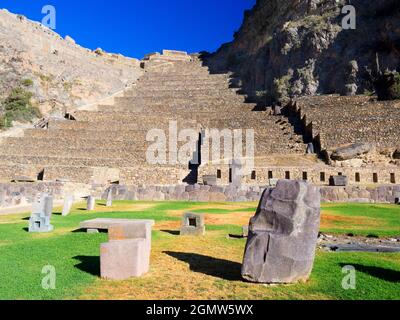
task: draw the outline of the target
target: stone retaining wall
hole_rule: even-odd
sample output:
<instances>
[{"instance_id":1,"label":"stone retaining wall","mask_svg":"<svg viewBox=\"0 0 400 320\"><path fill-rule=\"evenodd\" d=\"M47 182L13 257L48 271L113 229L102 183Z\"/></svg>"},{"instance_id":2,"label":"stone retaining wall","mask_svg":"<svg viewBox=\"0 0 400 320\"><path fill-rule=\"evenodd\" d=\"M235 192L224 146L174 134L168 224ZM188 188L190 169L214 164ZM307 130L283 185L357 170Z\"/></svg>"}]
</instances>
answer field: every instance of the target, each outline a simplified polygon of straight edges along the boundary
<instances>
[{"instance_id":1,"label":"stone retaining wall","mask_svg":"<svg viewBox=\"0 0 400 320\"><path fill-rule=\"evenodd\" d=\"M234 202L257 201L261 198L262 193L266 187L254 186L243 186L239 187L229 186L217 186L193 185L187 186L183 185L169 186L145 186L147 187L113 185L113 191L114 199L121 200L136 200L159 201L169 200L184 201L215 202ZM400 185L386 185L388 186L368 187L357 186L341 187L321 187L322 202L357 202L380 203L395 203L395 193L400 191ZM105 199L107 194L108 189L103 193L102 198Z\"/></svg>"},{"instance_id":2,"label":"stone retaining wall","mask_svg":"<svg viewBox=\"0 0 400 320\"><path fill-rule=\"evenodd\" d=\"M261 186L247 186L235 187L231 185L223 186L187 185L163 186L134 186L112 185L114 200L173 201L223 202L240 202L253 201L258 202L265 188ZM103 185L94 185L80 184L65 182L41 182L37 183L8 183L0 184L0 208L4 208L18 206L30 205L38 194L45 192L53 195L55 200L62 200L66 194L73 194L76 199L90 195L94 195L98 198L106 199L108 188ZM355 186L341 187L321 187L322 202L355 202L378 203L395 203L395 193L400 193L400 185L386 185L388 186L368 187L359 187Z\"/></svg>"},{"instance_id":3,"label":"stone retaining wall","mask_svg":"<svg viewBox=\"0 0 400 320\"><path fill-rule=\"evenodd\" d=\"M348 177L349 184L356 187L360 187L371 184L375 184L374 188L383 184L390 184L395 185L400 182L400 167L396 166L373 166L356 168L354 167L334 167L326 165L298 166L294 167L284 166L255 166L251 172L247 172L243 177L243 183L251 185L261 185L268 184L269 179L293 179L306 180L313 184L319 185L323 187L328 185L330 176L343 175ZM206 175L215 175L219 176L218 181L219 184L228 184L230 175L230 166L223 164L209 164L200 166L199 173L199 177Z\"/></svg>"}]
</instances>

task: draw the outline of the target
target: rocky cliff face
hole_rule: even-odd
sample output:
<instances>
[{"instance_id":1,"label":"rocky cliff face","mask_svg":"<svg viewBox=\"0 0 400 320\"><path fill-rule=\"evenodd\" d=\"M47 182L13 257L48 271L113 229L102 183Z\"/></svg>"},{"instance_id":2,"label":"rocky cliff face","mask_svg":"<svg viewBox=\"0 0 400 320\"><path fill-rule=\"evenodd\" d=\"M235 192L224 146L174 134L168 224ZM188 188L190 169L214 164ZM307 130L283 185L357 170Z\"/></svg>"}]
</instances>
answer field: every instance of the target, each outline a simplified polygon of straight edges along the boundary
<instances>
[{"instance_id":1,"label":"rocky cliff face","mask_svg":"<svg viewBox=\"0 0 400 320\"><path fill-rule=\"evenodd\" d=\"M287 100L291 97L306 95L338 93L343 94L362 94L373 89L365 68L372 70L376 67L376 56L378 52L381 68L391 70L400 67L400 3L396 0L276 0L259 0L251 11L246 11L244 21L233 42L224 45L215 53L206 57L205 62L217 72L230 70L242 80L240 84L248 95L268 101L268 103ZM356 29L346 30L342 28L342 20L346 15L341 12L343 7L351 2L356 10Z\"/></svg>"},{"instance_id":2,"label":"rocky cliff face","mask_svg":"<svg viewBox=\"0 0 400 320\"><path fill-rule=\"evenodd\" d=\"M33 94L34 101L44 115L52 113L62 113L65 107L76 107L97 101L125 88L129 84L136 80L141 72L139 61L118 55L105 53L101 50L92 51L78 46L71 37L62 38L54 32L38 23L30 21L24 17L12 14L5 10L0 10L0 101L24 80L30 79L32 84L29 89Z\"/></svg>"}]
</instances>

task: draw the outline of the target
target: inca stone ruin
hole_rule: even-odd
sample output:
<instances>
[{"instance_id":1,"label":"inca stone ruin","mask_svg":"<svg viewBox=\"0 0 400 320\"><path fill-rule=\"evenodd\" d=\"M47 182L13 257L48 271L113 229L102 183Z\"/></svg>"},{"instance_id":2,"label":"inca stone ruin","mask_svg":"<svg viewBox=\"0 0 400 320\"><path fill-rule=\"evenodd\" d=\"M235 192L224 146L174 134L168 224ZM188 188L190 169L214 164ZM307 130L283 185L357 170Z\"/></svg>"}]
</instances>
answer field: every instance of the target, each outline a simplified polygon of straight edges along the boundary
<instances>
[{"instance_id":1,"label":"inca stone ruin","mask_svg":"<svg viewBox=\"0 0 400 320\"><path fill-rule=\"evenodd\" d=\"M213 74L199 56L167 50L160 54L149 55L142 63L143 74L132 88L125 90L124 95L116 98L113 105L98 105L95 111L71 110L65 119L48 119L44 128L26 129L22 137L3 138L0 153L1 179L5 184L21 176L34 181L51 183L57 181L86 185L89 190L94 188L99 196L111 197L97 190L106 189L111 182L120 186L171 187L202 184L208 187L201 192L219 196L218 186L229 186L238 187L233 200L238 200L245 195L240 193L240 188L272 186L277 179L305 180L315 185L328 187L333 177L342 176L347 178L347 183L335 186L369 187L395 186L400 176L399 165L395 155L398 148L398 128L392 121L396 116L396 102L371 102L365 97L338 97L334 96L312 97L295 99L278 114L268 108L259 110L255 103L246 102L246 98L233 84L232 74ZM155 129L164 132L166 144L161 151L161 156L152 163L147 156L159 140L148 133ZM235 142L235 132L241 132L242 152L226 152L223 130L231 130L233 136L229 138ZM184 129L195 133L195 140L176 139L176 145L172 139ZM212 134L206 130L216 129L220 135L220 148L216 158L216 140L208 139ZM250 161L246 153L251 147L254 155ZM186 156L178 158L172 153L184 152ZM251 139L245 133L253 129ZM93 209L90 197L88 210ZM368 123L368 130L360 129ZM314 153L309 152L312 144ZM176 200L182 199L177 193Z\"/></svg>"},{"instance_id":2,"label":"inca stone ruin","mask_svg":"<svg viewBox=\"0 0 400 320\"><path fill-rule=\"evenodd\" d=\"M0 11L0 264L2 272L0 299L29 299L204 300L299 299L399 299L400 241L400 8L399 0L254 0L232 1L186 2L184 6L178 1L125 1L77 7L57 0L45 6L16 0ZM145 314L158 315L156 303ZM180 313L172 307L159 307L164 312ZM218 304L206 313L220 310ZM238 13L244 17L239 27Z\"/></svg>"}]
</instances>

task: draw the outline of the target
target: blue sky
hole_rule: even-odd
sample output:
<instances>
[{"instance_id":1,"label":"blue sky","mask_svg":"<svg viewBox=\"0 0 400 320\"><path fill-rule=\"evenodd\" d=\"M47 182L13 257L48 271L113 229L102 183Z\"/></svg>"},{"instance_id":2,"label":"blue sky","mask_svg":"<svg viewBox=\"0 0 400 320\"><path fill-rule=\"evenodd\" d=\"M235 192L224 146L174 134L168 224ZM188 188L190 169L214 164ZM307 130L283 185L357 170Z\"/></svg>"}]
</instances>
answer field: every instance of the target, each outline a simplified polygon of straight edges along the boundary
<instances>
[{"instance_id":1,"label":"blue sky","mask_svg":"<svg viewBox=\"0 0 400 320\"><path fill-rule=\"evenodd\" d=\"M56 32L63 36L68 35L75 39L77 43L85 47L93 49L100 47L109 52L120 53L130 57L142 58L144 54L165 49L184 50L190 52L196 52L204 50L212 52L219 48L221 44L232 40L234 31L238 30L243 20L243 13L245 9L249 9L255 4L256 0L153 0L148 1L138 0L37 0L1 0L0 8L5 8L14 13L23 14L32 20L41 21L44 16L41 12L44 5L53 5L56 9L57 16Z\"/></svg>"}]
</instances>

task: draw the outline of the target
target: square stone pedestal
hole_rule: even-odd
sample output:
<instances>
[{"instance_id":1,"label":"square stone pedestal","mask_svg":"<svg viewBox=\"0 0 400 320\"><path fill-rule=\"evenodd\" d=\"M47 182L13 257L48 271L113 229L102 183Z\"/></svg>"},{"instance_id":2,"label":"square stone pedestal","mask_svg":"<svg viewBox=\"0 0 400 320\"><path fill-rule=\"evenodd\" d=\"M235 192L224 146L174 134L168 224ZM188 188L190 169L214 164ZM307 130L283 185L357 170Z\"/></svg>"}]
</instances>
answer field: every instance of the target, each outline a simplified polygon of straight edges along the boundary
<instances>
[{"instance_id":1,"label":"square stone pedestal","mask_svg":"<svg viewBox=\"0 0 400 320\"><path fill-rule=\"evenodd\" d=\"M127 240L110 241L107 243L101 244L100 251L100 263L101 277L105 279L114 280L125 280L134 277L139 277L145 274L148 269L148 265L146 256L145 239L131 239Z\"/></svg>"}]
</instances>

